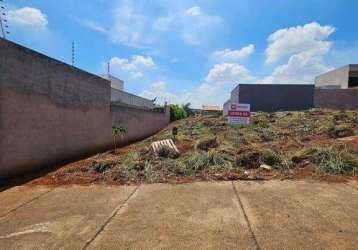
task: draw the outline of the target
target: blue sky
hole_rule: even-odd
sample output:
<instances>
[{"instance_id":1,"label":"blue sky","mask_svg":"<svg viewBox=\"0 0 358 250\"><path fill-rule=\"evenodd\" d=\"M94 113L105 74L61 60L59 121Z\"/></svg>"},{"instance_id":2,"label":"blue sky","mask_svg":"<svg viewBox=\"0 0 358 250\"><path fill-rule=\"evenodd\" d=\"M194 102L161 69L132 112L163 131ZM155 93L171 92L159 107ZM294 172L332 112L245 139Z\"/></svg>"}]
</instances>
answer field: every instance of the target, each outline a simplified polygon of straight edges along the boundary
<instances>
[{"instance_id":1,"label":"blue sky","mask_svg":"<svg viewBox=\"0 0 358 250\"><path fill-rule=\"evenodd\" d=\"M20 44L46 54L67 63L71 63L71 42L75 41L76 52L75 65L80 68L96 74L106 73L106 63L110 61L112 74L124 80L127 91L149 98L158 97L159 102L181 103L190 102L197 108L202 104L222 104L228 97L231 90L236 83L297 83L308 84L313 83L315 76L328 70L350 63L358 63L358 32L355 18L358 5L357 0L231 0L173 1L155 0L151 1L121 0L108 1L102 0L83 1L67 0L57 1L23 0L5 0L11 33L9 39Z\"/></svg>"}]
</instances>

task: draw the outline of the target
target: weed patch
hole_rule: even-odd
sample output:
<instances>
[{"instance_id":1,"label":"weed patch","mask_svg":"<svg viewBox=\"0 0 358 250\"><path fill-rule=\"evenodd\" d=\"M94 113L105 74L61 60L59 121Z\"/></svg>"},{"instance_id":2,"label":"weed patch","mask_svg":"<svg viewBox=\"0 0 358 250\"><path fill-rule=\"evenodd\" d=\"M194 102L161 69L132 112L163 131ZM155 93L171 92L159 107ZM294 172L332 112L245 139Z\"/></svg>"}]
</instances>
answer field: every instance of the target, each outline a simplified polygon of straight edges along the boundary
<instances>
[{"instance_id":1,"label":"weed patch","mask_svg":"<svg viewBox=\"0 0 358 250\"><path fill-rule=\"evenodd\" d=\"M308 159L313 163L317 165L317 167L325 172L333 174L353 174L358 173L358 158L354 155L344 148L343 149L339 149L333 146L327 147L317 147L311 148L302 152L301 157L304 157Z\"/></svg>"},{"instance_id":2,"label":"weed patch","mask_svg":"<svg viewBox=\"0 0 358 250\"><path fill-rule=\"evenodd\" d=\"M210 152L200 153L196 153L191 156L184 162L187 170L190 172L195 172L203 170L210 170L216 169L214 170L230 169L232 166L232 160L229 156L224 154L220 154L214 151L208 151Z\"/></svg>"}]
</instances>

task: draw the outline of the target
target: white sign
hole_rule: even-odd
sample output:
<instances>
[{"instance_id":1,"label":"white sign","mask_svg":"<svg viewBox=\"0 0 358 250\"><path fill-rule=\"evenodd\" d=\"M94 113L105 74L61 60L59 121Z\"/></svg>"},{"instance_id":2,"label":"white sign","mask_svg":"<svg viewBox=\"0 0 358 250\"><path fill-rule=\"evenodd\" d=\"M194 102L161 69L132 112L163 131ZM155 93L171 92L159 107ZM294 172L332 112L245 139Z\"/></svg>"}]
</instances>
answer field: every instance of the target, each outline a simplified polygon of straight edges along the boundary
<instances>
[{"instance_id":1,"label":"white sign","mask_svg":"<svg viewBox=\"0 0 358 250\"><path fill-rule=\"evenodd\" d=\"M251 114L250 109L250 104L235 103L231 103L229 106L228 115L228 122L231 124L237 124L235 123L244 124L249 124L250 122L250 118Z\"/></svg>"}]
</instances>

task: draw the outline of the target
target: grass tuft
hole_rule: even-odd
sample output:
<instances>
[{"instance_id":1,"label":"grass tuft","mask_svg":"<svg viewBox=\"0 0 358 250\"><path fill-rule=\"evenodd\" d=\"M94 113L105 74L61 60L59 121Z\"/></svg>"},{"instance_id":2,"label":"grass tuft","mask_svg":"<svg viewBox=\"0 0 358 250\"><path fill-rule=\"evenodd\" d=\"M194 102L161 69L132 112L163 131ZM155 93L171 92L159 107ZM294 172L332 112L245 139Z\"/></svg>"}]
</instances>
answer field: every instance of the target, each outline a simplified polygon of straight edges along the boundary
<instances>
[{"instance_id":1,"label":"grass tuft","mask_svg":"<svg viewBox=\"0 0 358 250\"><path fill-rule=\"evenodd\" d=\"M191 156L187 159L184 162L187 170L197 172L195 171L208 170L214 170L230 169L232 166L232 158L225 154L221 154L215 151L208 151L210 152L200 153L196 153Z\"/></svg>"},{"instance_id":2,"label":"grass tuft","mask_svg":"<svg viewBox=\"0 0 358 250\"><path fill-rule=\"evenodd\" d=\"M301 154L309 159L313 163L317 165L317 167L325 172L332 174L354 174L358 173L358 159L355 155L351 153L345 148L339 148L331 146L329 147L317 147L306 150Z\"/></svg>"}]
</instances>

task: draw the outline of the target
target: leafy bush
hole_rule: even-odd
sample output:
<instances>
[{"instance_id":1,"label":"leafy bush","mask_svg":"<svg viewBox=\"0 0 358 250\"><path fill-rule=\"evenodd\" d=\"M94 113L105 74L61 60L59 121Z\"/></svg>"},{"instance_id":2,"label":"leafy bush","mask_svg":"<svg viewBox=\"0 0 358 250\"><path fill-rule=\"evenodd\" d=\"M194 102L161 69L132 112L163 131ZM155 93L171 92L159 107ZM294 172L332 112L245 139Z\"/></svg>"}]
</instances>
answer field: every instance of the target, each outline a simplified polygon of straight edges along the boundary
<instances>
[{"instance_id":1,"label":"leafy bush","mask_svg":"<svg viewBox=\"0 0 358 250\"><path fill-rule=\"evenodd\" d=\"M174 121L186 118L187 117L187 113L186 112L183 108L178 105L174 104L171 104L170 107L170 120L173 121Z\"/></svg>"}]
</instances>

